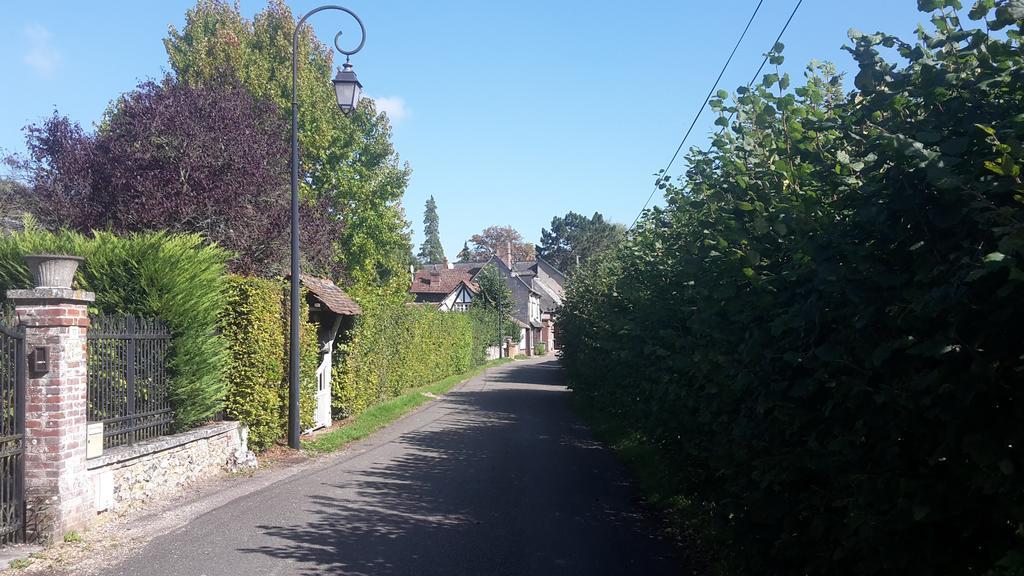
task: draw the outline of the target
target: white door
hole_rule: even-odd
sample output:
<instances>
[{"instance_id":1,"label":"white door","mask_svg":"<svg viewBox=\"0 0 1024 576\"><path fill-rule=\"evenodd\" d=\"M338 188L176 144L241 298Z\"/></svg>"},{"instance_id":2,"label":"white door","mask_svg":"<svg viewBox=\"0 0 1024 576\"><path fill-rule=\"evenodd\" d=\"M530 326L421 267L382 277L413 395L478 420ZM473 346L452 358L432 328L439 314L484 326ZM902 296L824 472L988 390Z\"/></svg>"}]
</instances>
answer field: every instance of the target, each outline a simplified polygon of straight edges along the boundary
<instances>
[{"instance_id":1,"label":"white door","mask_svg":"<svg viewBox=\"0 0 1024 576\"><path fill-rule=\"evenodd\" d=\"M316 374L317 388L317 401L315 415L315 428L329 427L331 424L331 378L332 356L331 350L329 347L327 352L323 354L321 364L318 366Z\"/></svg>"}]
</instances>

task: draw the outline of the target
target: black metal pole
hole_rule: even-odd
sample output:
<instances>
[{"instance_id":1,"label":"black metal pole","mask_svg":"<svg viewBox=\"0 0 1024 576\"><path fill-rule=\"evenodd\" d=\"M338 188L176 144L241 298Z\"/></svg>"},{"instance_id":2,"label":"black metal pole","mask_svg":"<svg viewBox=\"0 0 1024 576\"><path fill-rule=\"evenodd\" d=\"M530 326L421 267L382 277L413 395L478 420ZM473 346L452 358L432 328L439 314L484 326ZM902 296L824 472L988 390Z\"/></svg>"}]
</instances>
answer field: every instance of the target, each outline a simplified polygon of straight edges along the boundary
<instances>
[{"instance_id":1,"label":"black metal pole","mask_svg":"<svg viewBox=\"0 0 1024 576\"><path fill-rule=\"evenodd\" d=\"M298 141L297 65L298 35L303 22L310 15L308 14L299 21L293 34L292 67L292 102L291 151L291 271L289 363L288 446L294 449L300 448L299 388L300 384L299 363L299 305L300 291L298 189L299 158Z\"/></svg>"},{"instance_id":2,"label":"black metal pole","mask_svg":"<svg viewBox=\"0 0 1024 576\"><path fill-rule=\"evenodd\" d=\"M502 310L501 303L499 300L498 307L498 333L499 339L498 343L499 351L499 359L504 357L503 346L503 327Z\"/></svg>"},{"instance_id":3,"label":"black metal pole","mask_svg":"<svg viewBox=\"0 0 1024 576\"><path fill-rule=\"evenodd\" d=\"M299 166L297 80L299 33L306 20L315 13L325 10L339 10L347 13L355 18L361 29L361 41L356 49L349 51L342 50L337 44L341 31L335 37L335 45L338 50L347 56L359 51L365 41L365 30L359 17L349 9L335 5L326 5L314 9L305 14L297 23L293 35L292 58L291 191L291 272L289 360L288 444L290 448L300 449L300 360L299 356L300 346L299 332L300 322L300 288L299 197L298 188Z\"/></svg>"}]
</instances>

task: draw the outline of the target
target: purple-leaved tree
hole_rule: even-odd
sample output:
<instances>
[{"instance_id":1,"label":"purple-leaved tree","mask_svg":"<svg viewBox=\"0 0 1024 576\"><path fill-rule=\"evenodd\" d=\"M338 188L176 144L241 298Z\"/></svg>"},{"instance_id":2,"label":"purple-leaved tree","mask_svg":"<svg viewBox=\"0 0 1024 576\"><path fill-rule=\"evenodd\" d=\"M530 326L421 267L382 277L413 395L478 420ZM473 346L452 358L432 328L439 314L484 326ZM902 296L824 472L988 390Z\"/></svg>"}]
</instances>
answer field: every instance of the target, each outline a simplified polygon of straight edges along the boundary
<instances>
[{"instance_id":1,"label":"purple-leaved tree","mask_svg":"<svg viewBox=\"0 0 1024 576\"><path fill-rule=\"evenodd\" d=\"M241 273L272 275L286 270L288 250L288 162L287 129L273 103L254 99L244 88L229 85L192 87L169 76L158 82L148 81L116 100L95 135L56 113L44 123L26 127L29 157L23 164L34 193L33 211L46 225L81 230L110 229L116 232L155 230L199 232L211 241L238 253L232 268ZM311 268L323 270L332 266L333 240L340 235L340 221L325 206L303 205L303 254Z\"/></svg>"}]
</instances>

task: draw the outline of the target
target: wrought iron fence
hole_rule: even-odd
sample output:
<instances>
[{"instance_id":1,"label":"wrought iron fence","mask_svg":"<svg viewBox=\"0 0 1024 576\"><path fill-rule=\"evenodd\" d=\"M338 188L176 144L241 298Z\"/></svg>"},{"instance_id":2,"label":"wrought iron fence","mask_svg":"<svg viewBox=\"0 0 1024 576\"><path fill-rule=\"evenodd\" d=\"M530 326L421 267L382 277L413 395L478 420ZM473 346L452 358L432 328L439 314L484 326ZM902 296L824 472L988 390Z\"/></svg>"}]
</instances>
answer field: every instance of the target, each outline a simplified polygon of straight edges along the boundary
<instances>
[{"instance_id":1,"label":"wrought iron fence","mask_svg":"<svg viewBox=\"0 0 1024 576\"><path fill-rule=\"evenodd\" d=\"M158 320L124 316L109 317L97 316L92 318L88 338L88 421L104 423L104 449L128 444L170 433L173 421L173 412L169 397L169 379L166 368L171 335L167 326Z\"/></svg>"},{"instance_id":2,"label":"wrought iron fence","mask_svg":"<svg viewBox=\"0 0 1024 576\"><path fill-rule=\"evenodd\" d=\"M23 332L0 324L0 546L24 539L25 531L24 465L25 351Z\"/></svg>"}]
</instances>

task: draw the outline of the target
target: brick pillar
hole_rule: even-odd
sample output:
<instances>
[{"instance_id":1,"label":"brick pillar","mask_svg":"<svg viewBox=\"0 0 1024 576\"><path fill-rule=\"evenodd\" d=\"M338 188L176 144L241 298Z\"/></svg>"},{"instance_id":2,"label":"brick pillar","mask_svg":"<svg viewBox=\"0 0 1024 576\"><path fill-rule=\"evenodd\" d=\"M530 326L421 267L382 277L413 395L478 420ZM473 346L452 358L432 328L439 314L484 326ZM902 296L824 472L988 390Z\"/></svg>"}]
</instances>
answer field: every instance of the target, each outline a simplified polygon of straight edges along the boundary
<instances>
[{"instance_id":1,"label":"brick pillar","mask_svg":"<svg viewBox=\"0 0 1024 576\"><path fill-rule=\"evenodd\" d=\"M14 303L18 323L25 328L25 349L29 356L26 372L25 430L26 434L25 485L28 508L28 530L38 539L44 541L58 540L67 532L84 528L94 512L86 465L87 373L86 338L89 322L87 307L94 299L93 293L65 288L37 288L25 290L9 290L6 297ZM46 349L48 365L44 370L34 366L35 350Z\"/></svg>"}]
</instances>

